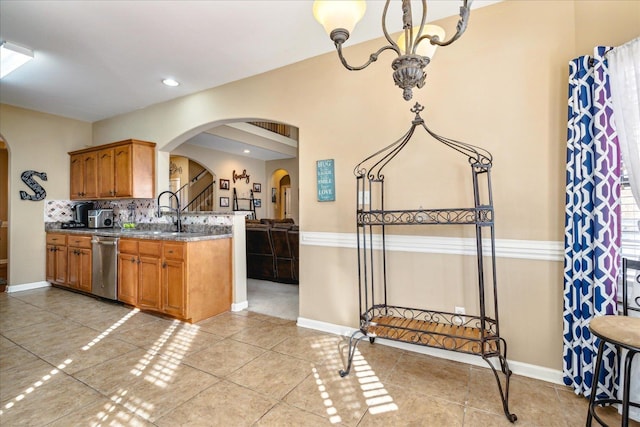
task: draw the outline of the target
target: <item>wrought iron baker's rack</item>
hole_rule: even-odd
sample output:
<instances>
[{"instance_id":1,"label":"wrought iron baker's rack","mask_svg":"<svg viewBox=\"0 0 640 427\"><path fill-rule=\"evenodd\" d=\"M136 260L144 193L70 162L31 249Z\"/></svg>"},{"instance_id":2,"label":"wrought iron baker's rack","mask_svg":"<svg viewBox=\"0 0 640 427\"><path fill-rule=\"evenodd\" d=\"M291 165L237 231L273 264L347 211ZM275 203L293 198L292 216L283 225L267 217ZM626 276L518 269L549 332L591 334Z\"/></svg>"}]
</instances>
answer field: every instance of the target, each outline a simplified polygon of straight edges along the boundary
<instances>
[{"instance_id":1,"label":"wrought iron baker's rack","mask_svg":"<svg viewBox=\"0 0 640 427\"><path fill-rule=\"evenodd\" d=\"M437 135L428 128L419 113L425 108L416 103L411 110L416 115L409 130L402 138L368 157L358 164L354 171L357 183L357 232L360 328L353 333L349 341L347 367L339 372L342 377L349 374L358 343L367 337L372 344L376 338L381 338L480 356L485 360L493 372L499 391L505 415L512 423L518 418L508 409L509 386L511 373L506 357L507 343L500 335L498 312L494 218L491 184L492 155L484 149ZM401 306L391 304L388 299L387 227L404 225L467 225L475 227L475 249L477 258L479 315L462 314ZM467 208L437 209L389 210L384 207L384 168L405 148L418 128L423 129L432 137L446 146L467 157L472 173L474 206ZM487 274L491 279L494 318L487 314L487 299L485 295L485 279ZM489 231L488 251L483 245L483 231ZM490 260L489 264L490 273L485 274L485 254ZM379 201L379 209L374 209L374 199ZM379 256L373 255L379 249ZM362 197L368 193L371 197ZM382 280L381 287L377 280Z\"/></svg>"}]
</instances>

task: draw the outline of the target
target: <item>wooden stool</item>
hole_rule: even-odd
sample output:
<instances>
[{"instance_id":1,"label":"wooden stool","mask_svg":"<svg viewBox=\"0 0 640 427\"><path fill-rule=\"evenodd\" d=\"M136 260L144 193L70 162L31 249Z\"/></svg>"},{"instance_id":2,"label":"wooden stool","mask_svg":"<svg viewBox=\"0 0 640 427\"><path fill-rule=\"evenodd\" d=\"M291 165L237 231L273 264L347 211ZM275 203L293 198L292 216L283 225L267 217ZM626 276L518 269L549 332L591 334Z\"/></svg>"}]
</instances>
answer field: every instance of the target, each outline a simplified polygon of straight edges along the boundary
<instances>
[{"instance_id":1,"label":"wooden stool","mask_svg":"<svg viewBox=\"0 0 640 427\"><path fill-rule=\"evenodd\" d=\"M629 406L640 408L640 402L630 402L631 365L634 357L640 350L640 318L633 318L625 316L618 316L608 315L593 318L589 326L590 332L600 339L588 411L586 426L591 426L593 417L602 425L607 426L594 411L598 405L622 404L622 426L627 427L629 423ZM613 344L619 349L624 349L628 351L625 358L623 378L623 394L622 399L596 399L598 385L598 381L604 349L606 343ZM633 379L637 381L638 377Z\"/></svg>"}]
</instances>

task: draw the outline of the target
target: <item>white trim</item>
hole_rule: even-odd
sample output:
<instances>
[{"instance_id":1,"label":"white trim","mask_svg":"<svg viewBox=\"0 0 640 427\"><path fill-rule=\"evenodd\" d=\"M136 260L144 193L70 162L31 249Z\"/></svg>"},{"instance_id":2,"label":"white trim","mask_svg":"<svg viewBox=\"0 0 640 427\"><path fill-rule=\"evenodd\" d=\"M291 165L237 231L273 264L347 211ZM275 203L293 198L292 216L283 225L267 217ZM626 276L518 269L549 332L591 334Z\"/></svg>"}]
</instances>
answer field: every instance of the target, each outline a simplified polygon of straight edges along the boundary
<instances>
[{"instance_id":1,"label":"white trim","mask_svg":"<svg viewBox=\"0 0 640 427\"><path fill-rule=\"evenodd\" d=\"M375 343L418 353L486 368L487 364L482 358L463 353L459 353L440 349L383 339L377 339ZM509 367L513 373L524 376L556 384L563 384L561 371L549 368L511 360L508 360ZM342 336L349 336L356 330L349 327L298 317L296 326L317 330L324 332Z\"/></svg>"},{"instance_id":2,"label":"white trim","mask_svg":"<svg viewBox=\"0 0 640 427\"><path fill-rule=\"evenodd\" d=\"M392 235L386 234L386 249L390 251L401 251L405 252L471 255L476 255L476 243L474 238L438 237L422 236ZM553 241L521 240L505 239L496 239L496 257L554 261L562 261L564 256L563 242ZM300 244L310 246L340 247L347 248L357 248L357 235L353 233L309 232L301 232ZM381 235L373 235L372 247L378 250L382 249L382 242ZM486 255L490 254L490 240L483 239L483 250Z\"/></svg>"},{"instance_id":3,"label":"white trim","mask_svg":"<svg viewBox=\"0 0 640 427\"><path fill-rule=\"evenodd\" d=\"M7 287L6 292L9 293L18 292L41 288L50 287L50 283L44 281L36 282L17 285L11 285Z\"/></svg>"},{"instance_id":4,"label":"white trim","mask_svg":"<svg viewBox=\"0 0 640 427\"><path fill-rule=\"evenodd\" d=\"M231 311L234 312L238 312L248 308L248 300L245 300L245 301L238 303L232 303L231 306Z\"/></svg>"}]
</instances>

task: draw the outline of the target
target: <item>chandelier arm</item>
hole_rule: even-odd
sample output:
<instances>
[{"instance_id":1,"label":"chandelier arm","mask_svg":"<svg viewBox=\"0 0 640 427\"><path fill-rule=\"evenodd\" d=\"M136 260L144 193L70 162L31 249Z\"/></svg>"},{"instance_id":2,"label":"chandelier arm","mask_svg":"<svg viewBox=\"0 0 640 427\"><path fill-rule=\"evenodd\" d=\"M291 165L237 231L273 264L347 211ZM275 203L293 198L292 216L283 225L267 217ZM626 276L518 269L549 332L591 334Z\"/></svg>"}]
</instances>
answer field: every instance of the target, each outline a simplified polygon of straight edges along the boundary
<instances>
[{"instance_id":1,"label":"chandelier arm","mask_svg":"<svg viewBox=\"0 0 640 427\"><path fill-rule=\"evenodd\" d=\"M446 41L440 41L439 37L426 35L419 37L416 41L414 48L421 42L427 38L431 44L442 46L447 46L451 44L460 38L465 31L467 27L470 10L471 0L464 0L464 4L460 8L460 18L457 24L456 29L456 33L452 37L452 38Z\"/></svg>"},{"instance_id":2,"label":"chandelier arm","mask_svg":"<svg viewBox=\"0 0 640 427\"><path fill-rule=\"evenodd\" d=\"M410 37L409 39L411 44L411 48L406 50L406 52L411 52L411 54L415 55L420 39L422 39L422 34L426 23L427 15L427 7L426 0L422 0L422 12L421 21L419 26L418 33L414 41L413 34L413 26L410 27Z\"/></svg>"},{"instance_id":3,"label":"chandelier arm","mask_svg":"<svg viewBox=\"0 0 640 427\"><path fill-rule=\"evenodd\" d=\"M351 71L358 71L364 69L377 60L379 55L386 50L394 50L400 56L400 52L398 46L394 44L394 46L388 45L381 48L376 52L371 54L368 61L364 64L359 66L352 66L348 64L346 59L343 55L342 50L342 45L337 43L336 42L336 47L339 58L344 67Z\"/></svg>"},{"instance_id":4,"label":"chandelier arm","mask_svg":"<svg viewBox=\"0 0 640 427\"><path fill-rule=\"evenodd\" d=\"M386 18L390 1L391 0L386 0L385 6L383 10L382 18L381 20L383 33L385 38L389 43L392 48L401 56L401 50L397 44L392 38L388 32L386 25ZM378 51L378 55L379 53L382 51Z\"/></svg>"}]
</instances>

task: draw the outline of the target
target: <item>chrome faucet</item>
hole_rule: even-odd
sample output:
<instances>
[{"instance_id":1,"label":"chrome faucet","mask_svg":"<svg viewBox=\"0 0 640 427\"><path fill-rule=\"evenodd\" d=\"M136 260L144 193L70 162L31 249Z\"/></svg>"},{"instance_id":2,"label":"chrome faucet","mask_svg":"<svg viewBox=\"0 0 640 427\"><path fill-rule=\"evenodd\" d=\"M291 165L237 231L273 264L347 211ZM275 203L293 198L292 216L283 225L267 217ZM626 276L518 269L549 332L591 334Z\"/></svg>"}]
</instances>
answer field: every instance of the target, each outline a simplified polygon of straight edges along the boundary
<instances>
[{"instance_id":1,"label":"chrome faucet","mask_svg":"<svg viewBox=\"0 0 640 427\"><path fill-rule=\"evenodd\" d=\"M176 193L167 190L160 193L157 198L157 211L156 215L158 218L161 217L161 208L167 208L175 212L176 216L176 222L175 224L177 228L176 232L181 232L182 230L180 201ZM171 197L175 198L176 202L176 208L169 205L161 206L160 203L161 196L165 194L169 194L169 203L171 203Z\"/></svg>"}]
</instances>

